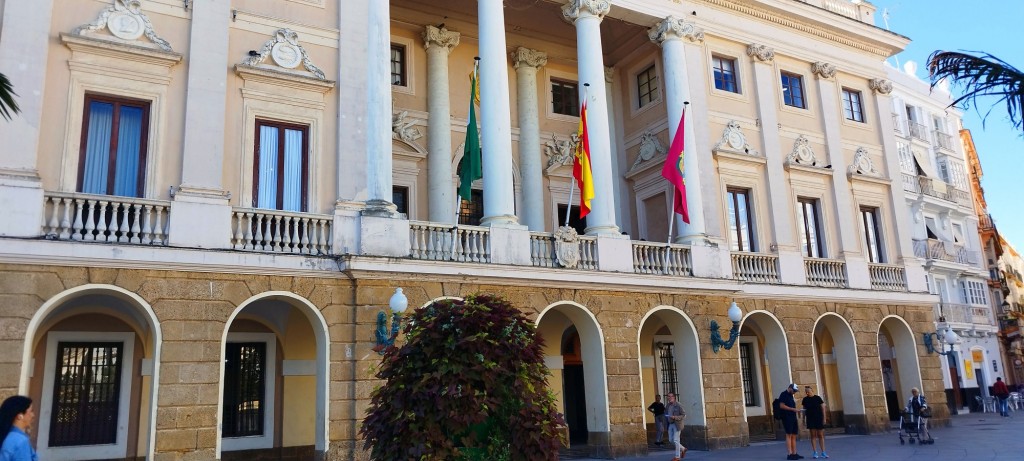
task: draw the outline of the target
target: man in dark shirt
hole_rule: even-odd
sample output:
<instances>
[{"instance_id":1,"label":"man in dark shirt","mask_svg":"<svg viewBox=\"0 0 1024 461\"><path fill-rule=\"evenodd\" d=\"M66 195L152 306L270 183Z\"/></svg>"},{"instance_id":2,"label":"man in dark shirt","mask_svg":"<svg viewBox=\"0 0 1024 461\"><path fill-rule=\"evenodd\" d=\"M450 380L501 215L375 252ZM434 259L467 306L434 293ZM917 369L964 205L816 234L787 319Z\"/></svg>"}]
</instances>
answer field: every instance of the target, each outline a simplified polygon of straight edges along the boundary
<instances>
[{"instance_id":1,"label":"man in dark shirt","mask_svg":"<svg viewBox=\"0 0 1024 461\"><path fill-rule=\"evenodd\" d=\"M1006 384L1002 381L1001 377L998 377L993 387L993 395L998 399L999 407L999 413L1004 417L1009 417L1009 411L1008 400L1010 396L1009 390Z\"/></svg>"},{"instance_id":2,"label":"man in dark shirt","mask_svg":"<svg viewBox=\"0 0 1024 461\"><path fill-rule=\"evenodd\" d=\"M779 396L781 415L781 421L786 434L787 460L795 460L805 458L796 452L796 438L798 431L797 415L799 411L796 407L795 399L793 395L799 391L799 387L796 383L792 383Z\"/></svg>"},{"instance_id":3,"label":"man in dark shirt","mask_svg":"<svg viewBox=\"0 0 1024 461\"><path fill-rule=\"evenodd\" d=\"M655 395L655 402L650 405L647 409L653 413L656 426L656 432L655 445L659 446L663 445L662 439L666 428L666 424L664 415L665 413L665 407L663 403L661 403L661 395Z\"/></svg>"}]
</instances>

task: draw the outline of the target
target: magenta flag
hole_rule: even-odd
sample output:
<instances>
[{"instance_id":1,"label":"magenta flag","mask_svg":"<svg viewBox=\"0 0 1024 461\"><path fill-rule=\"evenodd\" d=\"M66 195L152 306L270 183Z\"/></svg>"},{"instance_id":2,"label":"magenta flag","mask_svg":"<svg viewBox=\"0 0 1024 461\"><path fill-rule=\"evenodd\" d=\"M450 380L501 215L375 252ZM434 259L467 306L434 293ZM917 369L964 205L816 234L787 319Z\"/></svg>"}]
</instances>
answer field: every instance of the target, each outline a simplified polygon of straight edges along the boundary
<instances>
[{"instance_id":1,"label":"magenta flag","mask_svg":"<svg viewBox=\"0 0 1024 461\"><path fill-rule=\"evenodd\" d=\"M676 187L673 200L673 208L674 212L680 214L684 222L689 224L689 218L686 200L686 194L684 174L684 132L685 110L684 110L667 155L662 171L662 176Z\"/></svg>"}]
</instances>

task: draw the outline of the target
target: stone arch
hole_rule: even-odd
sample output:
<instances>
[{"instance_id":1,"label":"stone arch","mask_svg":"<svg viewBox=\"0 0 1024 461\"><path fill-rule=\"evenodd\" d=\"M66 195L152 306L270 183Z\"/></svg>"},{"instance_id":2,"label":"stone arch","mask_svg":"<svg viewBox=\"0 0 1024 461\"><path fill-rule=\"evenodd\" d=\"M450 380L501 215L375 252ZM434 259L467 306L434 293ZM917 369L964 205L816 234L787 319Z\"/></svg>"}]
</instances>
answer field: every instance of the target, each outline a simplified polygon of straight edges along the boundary
<instances>
[{"instance_id":1,"label":"stone arch","mask_svg":"<svg viewBox=\"0 0 1024 461\"><path fill-rule=\"evenodd\" d=\"M923 389L917 346L912 328L902 317L895 315L887 315L879 324L877 337L878 337L879 358L883 379L883 386L886 390L887 404L890 419L898 418L903 403L908 401L910 397L909 390L913 388ZM894 403L889 393L890 387L894 395ZM887 344L890 350L883 350ZM889 367L884 366L888 360Z\"/></svg>"},{"instance_id":2,"label":"stone arch","mask_svg":"<svg viewBox=\"0 0 1024 461\"><path fill-rule=\"evenodd\" d=\"M674 306L660 305L648 311L641 320L638 329L638 348L641 373L648 375L647 370L654 368L656 377L665 372L659 365L659 356L655 353L661 338L670 340L675 364L675 381L677 385L678 400L687 413L687 424L705 426L707 422L703 381L702 364L700 358L700 346L695 325L686 313ZM655 382L655 392L652 394L644 390L645 381L650 381L649 376L641 376L640 402L654 401L652 395L664 393L659 388L661 383ZM645 424L648 416L644 411ZM666 346L662 344L661 349L665 350Z\"/></svg>"},{"instance_id":3,"label":"stone arch","mask_svg":"<svg viewBox=\"0 0 1024 461\"><path fill-rule=\"evenodd\" d=\"M835 313L826 312L816 319L813 329L812 349L814 353L815 375L818 379L818 392L826 401L830 412L834 415L841 411L844 425L850 432L867 433L867 422L856 339L851 326L845 318ZM834 395L837 388L839 396Z\"/></svg>"},{"instance_id":4,"label":"stone arch","mask_svg":"<svg viewBox=\"0 0 1024 461\"><path fill-rule=\"evenodd\" d=\"M564 373L562 358L561 343L563 333L573 326L579 335L580 349L579 354L582 359L582 377L585 382L586 425L589 433L609 433L611 429L608 405L608 392L603 332L597 318L583 305L570 301L560 301L551 304L541 310L535 321L538 333L545 341L545 362L552 374L549 380L549 385L558 398L559 405L564 411L565 397L562 386Z\"/></svg>"},{"instance_id":5,"label":"stone arch","mask_svg":"<svg viewBox=\"0 0 1024 461\"><path fill-rule=\"evenodd\" d=\"M42 338L37 336L63 320L84 313L100 313L117 318L132 328L141 341L143 348L142 356L151 362L152 371L149 377L147 402L139 405L145 405L145 412L139 415L140 419L145 415L146 421L139 421L138 437L146 437L142 455L149 459L153 458L155 447L157 401L160 379L160 364L162 341L162 332L159 320L150 304L139 295L116 285L102 284L87 284L65 290L53 296L41 305L29 322L26 328L22 356L21 373L19 381L19 394L29 395L32 378L33 354ZM121 302L107 310L83 309L72 304L76 301L93 296L111 298ZM44 381L44 375L37 378ZM42 412L43 404L38 411Z\"/></svg>"},{"instance_id":6,"label":"stone arch","mask_svg":"<svg viewBox=\"0 0 1024 461\"><path fill-rule=\"evenodd\" d=\"M314 338L315 357L313 363L315 382L315 393L313 429L314 435L314 450L318 453L325 453L328 447L329 433L329 389L330 341L327 323L319 309L311 302L302 296L286 291L267 291L253 296L238 305L227 319L221 339L220 384L218 391L217 438L216 450L218 458L222 457L224 388L226 349L232 324L238 319L247 317L261 322L276 335L278 341L285 342L292 328L301 327L295 323L294 317L287 317L289 312L279 309L270 309L270 303L282 302L288 305L306 320ZM309 360L296 360L291 362L297 375L301 377L301 373L308 373ZM289 373L289 362L285 360L282 372ZM281 424L286 425L284 415ZM248 308L251 312L243 314ZM289 351L285 350L286 358Z\"/></svg>"},{"instance_id":7,"label":"stone arch","mask_svg":"<svg viewBox=\"0 0 1024 461\"><path fill-rule=\"evenodd\" d=\"M465 299L463 297L451 296L440 296L430 300L426 302L420 306L421 308L426 307L430 305L435 302L447 300L462 301Z\"/></svg>"},{"instance_id":8,"label":"stone arch","mask_svg":"<svg viewBox=\"0 0 1024 461\"><path fill-rule=\"evenodd\" d=\"M756 406L751 407L744 406L744 416L748 422L748 426L752 435L774 433L771 417L771 402L793 381L787 334L781 322L773 313L763 310L754 310L746 314L741 322L739 342L743 344L748 342L752 344L751 368L755 375L751 377L754 394L758 398ZM740 366L741 372L743 367L742 358L738 357L741 361Z\"/></svg>"}]
</instances>

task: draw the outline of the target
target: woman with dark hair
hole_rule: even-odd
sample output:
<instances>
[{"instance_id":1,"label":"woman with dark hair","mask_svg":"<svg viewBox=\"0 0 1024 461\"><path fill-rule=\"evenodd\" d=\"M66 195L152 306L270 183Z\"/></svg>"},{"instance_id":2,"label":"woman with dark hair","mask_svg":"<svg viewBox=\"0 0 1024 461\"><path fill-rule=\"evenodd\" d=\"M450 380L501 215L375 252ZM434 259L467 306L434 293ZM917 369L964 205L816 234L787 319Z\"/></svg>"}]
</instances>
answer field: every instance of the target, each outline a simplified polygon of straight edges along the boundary
<instances>
[{"instance_id":1,"label":"woman with dark hair","mask_svg":"<svg viewBox=\"0 0 1024 461\"><path fill-rule=\"evenodd\" d=\"M32 408L32 400L28 397L16 395L8 398L0 405L0 434L3 438L0 448L0 461L38 461L37 455L33 449L28 435L28 431L34 419L35 414Z\"/></svg>"}]
</instances>

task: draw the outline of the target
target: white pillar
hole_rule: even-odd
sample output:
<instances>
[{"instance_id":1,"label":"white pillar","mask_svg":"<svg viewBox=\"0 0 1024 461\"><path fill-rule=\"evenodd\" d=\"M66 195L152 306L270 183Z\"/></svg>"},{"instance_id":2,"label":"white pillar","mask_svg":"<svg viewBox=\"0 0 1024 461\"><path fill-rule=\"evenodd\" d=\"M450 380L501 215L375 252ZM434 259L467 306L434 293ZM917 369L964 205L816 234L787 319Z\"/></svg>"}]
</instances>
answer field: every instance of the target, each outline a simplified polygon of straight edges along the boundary
<instances>
[{"instance_id":1,"label":"white pillar","mask_svg":"<svg viewBox=\"0 0 1024 461\"><path fill-rule=\"evenodd\" d=\"M603 18L610 10L610 3L602 0L571 0L562 8L563 18L575 25L577 36L578 73L580 83L592 85L588 91L582 84L580 88L581 101L586 94L587 101L588 135L595 196L592 200L590 213L586 218L588 226L585 232L589 235L619 235L619 228L615 220L614 201L614 185L612 175L612 164L606 92L604 86L605 78L600 30L600 24Z\"/></svg>"},{"instance_id":2,"label":"white pillar","mask_svg":"<svg viewBox=\"0 0 1024 461\"><path fill-rule=\"evenodd\" d=\"M629 233L630 210L628 196L629 184L624 175L628 168L626 155L621 155L625 150L622 140L623 114L621 110L621 99L617 93L621 88L615 78L615 69L611 67L605 67L605 88L609 119L609 143L612 154L613 206L615 213L615 222L619 224L621 232Z\"/></svg>"},{"instance_id":3,"label":"white pillar","mask_svg":"<svg viewBox=\"0 0 1024 461\"><path fill-rule=\"evenodd\" d=\"M754 63L754 77L763 146L765 151L770 214L779 260L780 278L783 283L801 285L806 285L803 257L795 238L794 199L790 193L791 188L783 168L783 158L780 140L776 90L781 83L772 63L774 58L774 50L764 45L752 44L747 47L747 53Z\"/></svg>"},{"instance_id":4,"label":"white pillar","mask_svg":"<svg viewBox=\"0 0 1024 461\"><path fill-rule=\"evenodd\" d=\"M366 47L367 75L366 110L367 150L367 201L365 215L392 217L396 212L396 206L391 202L392 196L392 97L390 65L390 1L369 1L368 28Z\"/></svg>"},{"instance_id":5,"label":"white pillar","mask_svg":"<svg viewBox=\"0 0 1024 461\"><path fill-rule=\"evenodd\" d=\"M185 122L183 140L181 184L175 192L170 215L169 229L170 246L213 248L226 248L230 246L231 210L228 193L223 188L223 160L226 110L228 54L228 33L232 16L230 0L212 0L192 3L188 72L185 106Z\"/></svg>"},{"instance_id":6,"label":"white pillar","mask_svg":"<svg viewBox=\"0 0 1024 461\"><path fill-rule=\"evenodd\" d=\"M541 231L545 230L541 150L541 145L539 125L537 69L547 64L547 53L520 47L510 54L516 72L517 84L517 109L520 133L518 146L522 181L523 204L520 208L526 224L531 231Z\"/></svg>"},{"instance_id":7,"label":"white pillar","mask_svg":"<svg viewBox=\"0 0 1024 461\"><path fill-rule=\"evenodd\" d=\"M427 57L428 146L428 219L433 222L455 224L452 172L451 119L448 62L449 53L460 42L460 33L428 25L422 35L424 40Z\"/></svg>"},{"instance_id":8,"label":"white pillar","mask_svg":"<svg viewBox=\"0 0 1024 461\"><path fill-rule=\"evenodd\" d=\"M662 45L663 64L662 68L665 79L666 97L666 104L670 134L670 144L675 137L685 102L689 101L690 94L687 73L685 40L693 42L703 41L704 35L702 30L691 23L669 16L647 32L649 37L653 42ZM686 134L684 140L684 179L687 194L686 199L690 223L683 223L681 215L673 213L677 228L675 242L691 244L704 241L706 234L704 216L705 207L702 197L699 158L696 154L695 135L693 117L687 117L684 128Z\"/></svg>"},{"instance_id":9,"label":"white pillar","mask_svg":"<svg viewBox=\"0 0 1024 461\"><path fill-rule=\"evenodd\" d=\"M481 116L480 121L484 191L484 217L480 223L487 225L501 225L518 224L515 209L512 165L511 116L503 5L503 0L478 0L479 31Z\"/></svg>"},{"instance_id":10,"label":"white pillar","mask_svg":"<svg viewBox=\"0 0 1024 461\"><path fill-rule=\"evenodd\" d=\"M43 210L43 191L37 168L38 143L42 118L47 57L50 43L51 15L53 0L41 0L30 2L7 1L0 12L0 69L9 79L17 95L14 99L20 108L20 114L11 114L11 120L0 119L0 138L3 144L0 150L0 210L4 210L4 217L0 221L0 236L32 237L40 235Z\"/></svg>"}]
</instances>

